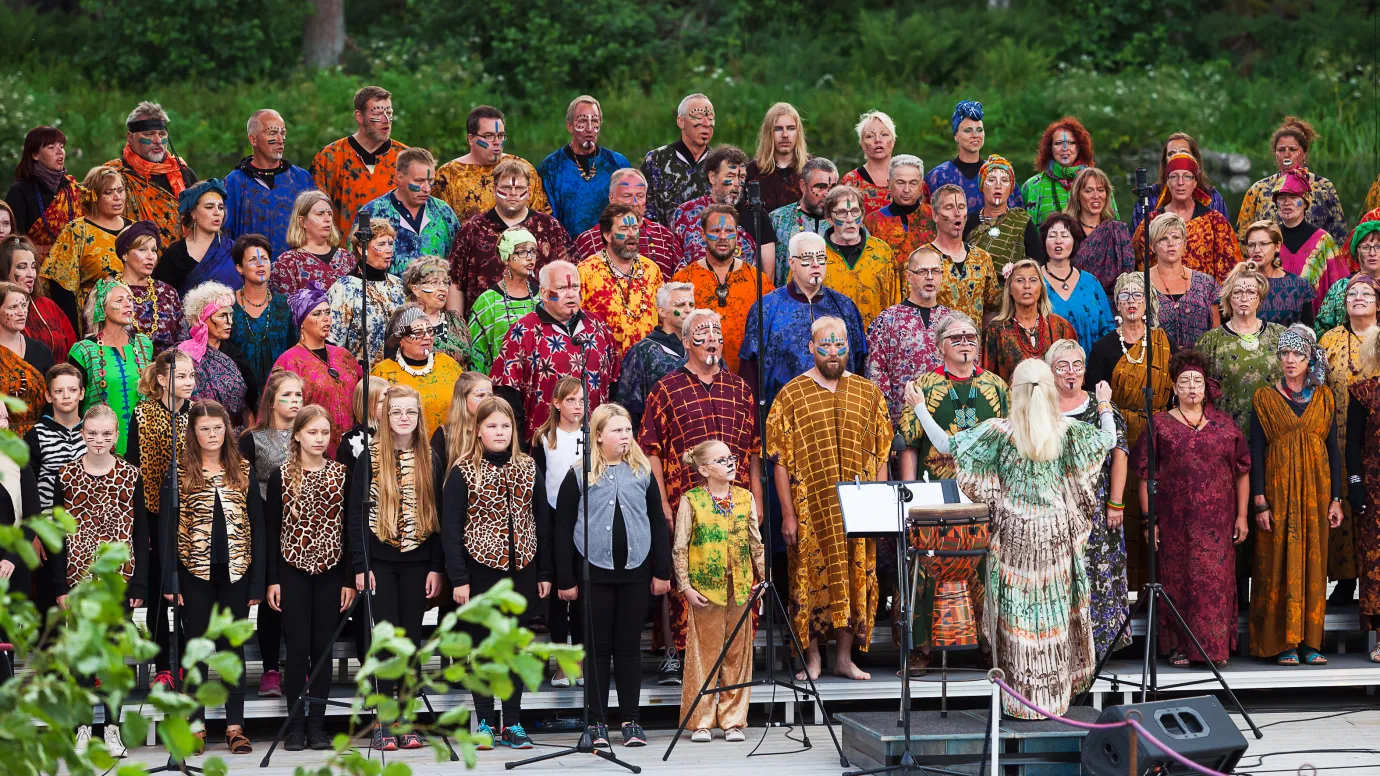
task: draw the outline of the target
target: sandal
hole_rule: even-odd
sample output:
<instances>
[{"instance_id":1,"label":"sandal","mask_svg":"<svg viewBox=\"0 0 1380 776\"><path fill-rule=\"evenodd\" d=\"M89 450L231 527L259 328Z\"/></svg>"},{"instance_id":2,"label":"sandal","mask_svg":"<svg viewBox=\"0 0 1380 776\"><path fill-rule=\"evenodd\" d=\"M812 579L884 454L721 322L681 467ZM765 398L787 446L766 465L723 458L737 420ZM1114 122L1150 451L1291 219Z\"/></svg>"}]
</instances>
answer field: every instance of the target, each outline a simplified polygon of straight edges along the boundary
<instances>
[{"instance_id":1,"label":"sandal","mask_svg":"<svg viewBox=\"0 0 1380 776\"><path fill-rule=\"evenodd\" d=\"M916 678L924 676L927 672L929 665L929 656L921 652L914 652L909 657L907 663L907 670L911 678ZM901 672L896 672L899 678Z\"/></svg>"},{"instance_id":2,"label":"sandal","mask_svg":"<svg viewBox=\"0 0 1380 776\"><path fill-rule=\"evenodd\" d=\"M1328 663L1327 658L1321 654L1318 650L1306 646L1301 649L1302 655L1302 660L1306 665L1315 666L1322 666Z\"/></svg>"},{"instance_id":3,"label":"sandal","mask_svg":"<svg viewBox=\"0 0 1380 776\"><path fill-rule=\"evenodd\" d=\"M251 743L241 729L232 732L227 731L226 736L226 742L229 749L232 754L251 754L253 750Z\"/></svg>"},{"instance_id":4,"label":"sandal","mask_svg":"<svg viewBox=\"0 0 1380 776\"><path fill-rule=\"evenodd\" d=\"M1185 653L1175 650L1170 656L1168 660L1169 664L1173 667L1186 668L1190 666L1190 661Z\"/></svg>"},{"instance_id":5,"label":"sandal","mask_svg":"<svg viewBox=\"0 0 1380 776\"><path fill-rule=\"evenodd\" d=\"M206 734L204 730L193 734L196 743L192 754L196 755L200 755L204 753L206 746Z\"/></svg>"},{"instance_id":6,"label":"sandal","mask_svg":"<svg viewBox=\"0 0 1380 776\"><path fill-rule=\"evenodd\" d=\"M1288 649L1278 654L1276 661L1278 665L1291 667L1300 665L1300 661L1297 649Z\"/></svg>"},{"instance_id":7,"label":"sandal","mask_svg":"<svg viewBox=\"0 0 1380 776\"><path fill-rule=\"evenodd\" d=\"M1377 644L1374 650L1370 653L1369 657L1372 662L1376 663L1380 663L1380 644Z\"/></svg>"}]
</instances>

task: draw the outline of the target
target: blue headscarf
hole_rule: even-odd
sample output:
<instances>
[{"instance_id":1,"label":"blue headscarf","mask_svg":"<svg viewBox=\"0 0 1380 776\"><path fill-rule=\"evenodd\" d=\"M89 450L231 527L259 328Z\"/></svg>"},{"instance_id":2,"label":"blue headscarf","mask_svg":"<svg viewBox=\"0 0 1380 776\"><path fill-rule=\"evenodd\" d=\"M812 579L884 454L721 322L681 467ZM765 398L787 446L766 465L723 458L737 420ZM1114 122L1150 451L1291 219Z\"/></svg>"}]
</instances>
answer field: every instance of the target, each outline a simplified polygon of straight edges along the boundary
<instances>
[{"instance_id":1,"label":"blue headscarf","mask_svg":"<svg viewBox=\"0 0 1380 776\"><path fill-rule=\"evenodd\" d=\"M970 119L978 121L983 120L984 116L983 106L980 102L969 100L961 100L955 107L951 121L951 130L952 134L957 134L959 126L964 119Z\"/></svg>"},{"instance_id":2,"label":"blue headscarf","mask_svg":"<svg viewBox=\"0 0 1380 776\"><path fill-rule=\"evenodd\" d=\"M224 202L228 197L227 190L223 182L217 178L210 178L185 188L178 197L178 211L180 216L185 217L196 207L201 197L210 192L216 192Z\"/></svg>"}]
</instances>

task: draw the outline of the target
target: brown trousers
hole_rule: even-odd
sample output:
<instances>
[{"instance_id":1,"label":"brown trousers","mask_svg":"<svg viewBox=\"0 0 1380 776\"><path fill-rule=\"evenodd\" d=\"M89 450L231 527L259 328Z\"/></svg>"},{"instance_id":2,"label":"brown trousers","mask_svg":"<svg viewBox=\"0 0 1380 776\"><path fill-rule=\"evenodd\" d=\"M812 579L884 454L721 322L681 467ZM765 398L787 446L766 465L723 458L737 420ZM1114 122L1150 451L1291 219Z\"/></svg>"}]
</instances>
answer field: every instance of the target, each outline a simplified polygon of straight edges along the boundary
<instances>
[{"instance_id":1,"label":"brown trousers","mask_svg":"<svg viewBox=\"0 0 1380 776\"><path fill-rule=\"evenodd\" d=\"M726 607L710 604L703 607L687 606L689 610L682 691L682 710L689 709L747 605L734 604L734 583L730 578ZM719 728L723 730L746 727L750 694L750 687L701 697L687 726L688 730ZM753 669L753 647L754 631L750 620L743 627L726 653L715 682L711 679L709 687L736 685L751 680Z\"/></svg>"}]
</instances>

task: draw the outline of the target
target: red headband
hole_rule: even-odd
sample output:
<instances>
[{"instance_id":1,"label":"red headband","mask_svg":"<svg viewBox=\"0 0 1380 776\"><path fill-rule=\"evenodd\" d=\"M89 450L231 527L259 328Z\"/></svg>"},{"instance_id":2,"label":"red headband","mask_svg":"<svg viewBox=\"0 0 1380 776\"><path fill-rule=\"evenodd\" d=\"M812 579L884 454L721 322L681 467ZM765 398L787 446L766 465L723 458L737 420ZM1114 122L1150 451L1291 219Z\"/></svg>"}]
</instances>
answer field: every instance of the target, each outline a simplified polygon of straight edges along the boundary
<instances>
[{"instance_id":1,"label":"red headband","mask_svg":"<svg viewBox=\"0 0 1380 776\"><path fill-rule=\"evenodd\" d=\"M1171 156L1165 167L1165 175L1178 171L1187 171L1193 173L1195 177L1199 175L1200 169L1198 162L1191 154L1181 153Z\"/></svg>"}]
</instances>

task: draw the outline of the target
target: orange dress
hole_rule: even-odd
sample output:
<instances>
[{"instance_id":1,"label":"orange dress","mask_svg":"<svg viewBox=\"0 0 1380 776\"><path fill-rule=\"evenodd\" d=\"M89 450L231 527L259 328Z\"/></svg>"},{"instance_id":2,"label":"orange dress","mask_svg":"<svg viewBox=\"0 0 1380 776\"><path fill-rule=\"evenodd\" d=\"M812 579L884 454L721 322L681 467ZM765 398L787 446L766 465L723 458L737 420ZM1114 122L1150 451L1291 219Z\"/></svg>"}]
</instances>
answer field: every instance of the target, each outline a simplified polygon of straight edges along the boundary
<instances>
[{"instance_id":1,"label":"orange dress","mask_svg":"<svg viewBox=\"0 0 1380 776\"><path fill-rule=\"evenodd\" d=\"M1232 268L1242 260L1241 249L1234 229L1226 217L1208 207L1195 203L1194 217L1187 222L1184 264L1190 269L1210 275L1219 283L1223 282ZM1149 223L1165 211L1156 209L1137 228L1132 240L1138 268L1142 267L1146 257L1146 234Z\"/></svg>"}]
</instances>

